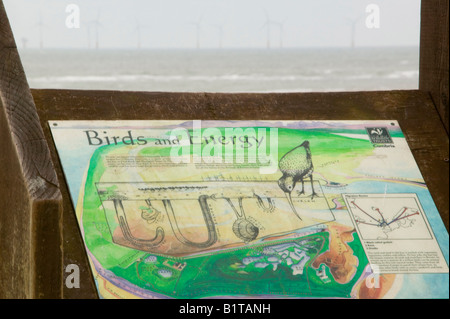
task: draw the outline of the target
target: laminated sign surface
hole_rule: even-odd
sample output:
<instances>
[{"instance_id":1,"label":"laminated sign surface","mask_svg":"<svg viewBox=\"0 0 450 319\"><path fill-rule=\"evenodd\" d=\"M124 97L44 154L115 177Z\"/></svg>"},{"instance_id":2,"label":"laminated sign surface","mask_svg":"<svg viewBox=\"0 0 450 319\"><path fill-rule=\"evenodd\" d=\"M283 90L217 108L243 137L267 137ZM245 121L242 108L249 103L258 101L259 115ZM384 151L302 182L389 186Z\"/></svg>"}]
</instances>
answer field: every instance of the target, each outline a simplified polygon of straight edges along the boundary
<instances>
[{"instance_id":1,"label":"laminated sign surface","mask_svg":"<svg viewBox=\"0 0 450 319\"><path fill-rule=\"evenodd\" d=\"M290 298L449 298L448 274L449 236L399 126L395 121L49 121L73 202L99 295L104 298L206 298L211 297Z\"/></svg>"}]
</instances>

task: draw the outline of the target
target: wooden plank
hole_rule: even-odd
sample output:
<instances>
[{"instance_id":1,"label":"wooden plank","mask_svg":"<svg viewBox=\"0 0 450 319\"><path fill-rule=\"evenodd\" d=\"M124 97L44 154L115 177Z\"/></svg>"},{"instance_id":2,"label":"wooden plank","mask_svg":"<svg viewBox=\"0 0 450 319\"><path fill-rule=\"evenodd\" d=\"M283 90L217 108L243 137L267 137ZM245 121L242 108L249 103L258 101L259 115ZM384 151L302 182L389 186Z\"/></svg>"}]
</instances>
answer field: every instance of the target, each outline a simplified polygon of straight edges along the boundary
<instances>
[{"instance_id":1,"label":"wooden plank","mask_svg":"<svg viewBox=\"0 0 450 319\"><path fill-rule=\"evenodd\" d=\"M421 9L421 25L420 48L419 86L419 90L429 91L448 132L449 128L449 4L448 0L422 0Z\"/></svg>"},{"instance_id":2,"label":"wooden plank","mask_svg":"<svg viewBox=\"0 0 450 319\"><path fill-rule=\"evenodd\" d=\"M27 213L30 209L28 201L20 199L28 197L26 186L24 180L21 175L21 170L15 148L11 138L9 128L3 110L0 110L0 117L0 164L2 168L0 171L0 220L0 287L2 287L0 294L0 298L25 298L30 296L30 273L28 265L30 264L29 248L31 244L31 238L25 234L30 234L30 224L27 220ZM2 103L0 98L0 108L2 108Z\"/></svg>"},{"instance_id":3,"label":"wooden plank","mask_svg":"<svg viewBox=\"0 0 450 319\"><path fill-rule=\"evenodd\" d=\"M62 294L62 257L61 244L62 238L61 229L62 199L47 143L39 119L14 40L7 16L2 2L0 1L0 149L2 150L0 158L0 276L0 298L59 298Z\"/></svg>"},{"instance_id":4,"label":"wooden plank","mask_svg":"<svg viewBox=\"0 0 450 319\"><path fill-rule=\"evenodd\" d=\"M418 90L406 91L331 93L237 94L132 92L33 89L32 92L57 171L65 204L64 234L65 252L64 258L78 264L83 273L82 278L82 289L77 291L65 289L64 297L95 296L95 288L90 280L90 272L86 257L79 252L84 250L73 208L70 204L69 194L55 149L47 121L52 120L113 120L154 119L251 120L257 119L270 120L398 120L445 224L448 230L449 214L449 166L448 159L449 139L429 94Z\"/></svg>"}]
</instances>

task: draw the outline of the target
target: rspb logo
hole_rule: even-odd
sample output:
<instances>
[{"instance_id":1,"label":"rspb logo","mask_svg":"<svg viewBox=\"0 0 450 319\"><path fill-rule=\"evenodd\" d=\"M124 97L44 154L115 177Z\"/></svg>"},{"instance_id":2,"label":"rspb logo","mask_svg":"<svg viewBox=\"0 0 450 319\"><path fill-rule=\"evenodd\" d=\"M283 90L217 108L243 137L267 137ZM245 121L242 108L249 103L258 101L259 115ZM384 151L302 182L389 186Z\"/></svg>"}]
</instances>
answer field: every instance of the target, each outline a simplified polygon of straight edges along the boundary
<instances>
[{"instance_id":1,"label":"rspb logo","mask_svg":"<svg viewBox=\"0 0 450 319\"><path fill-rule=\"evenodd\" d=\"M366 127L366 130L372 143L372 144L380 146L381 143L381 145L385 145L388 147L394 147L393 145L394 143L391 137L387 128L385 127Z\"/></svg>"}]
</instances>

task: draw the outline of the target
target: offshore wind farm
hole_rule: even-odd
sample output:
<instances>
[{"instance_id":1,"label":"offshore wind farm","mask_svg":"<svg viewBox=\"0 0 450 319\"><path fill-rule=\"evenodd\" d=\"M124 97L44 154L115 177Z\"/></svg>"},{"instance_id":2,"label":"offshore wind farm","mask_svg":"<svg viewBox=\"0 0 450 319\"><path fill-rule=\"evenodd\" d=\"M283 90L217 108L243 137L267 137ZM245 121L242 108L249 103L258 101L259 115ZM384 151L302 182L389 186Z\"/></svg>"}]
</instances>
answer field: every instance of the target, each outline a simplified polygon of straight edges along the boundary
<instances>
[{"instance_id":1,"label":"offshore wind farm","mask_svg":"<svg viewBox=\"0 0 450 319\"><path fill-rule=\"evenodd\" d=\"M392 89L416 89L418 85L418 29L408 25L407 15L402 26L392 24L396 17L386 13L385 5L380 9L381 19L374 28L370 28L370 15L359 2L350 7L328 1L321 7L311 3L285 4L282 0L276 7L269 0L261 3L243 3L236 7L231 4L189 6L185 3L177 1L177 10L161 19L162 14L171 6L141 3L139 13L133 6L121 7L117 4L100 7L94 3L80 3L78 13L78 28L69 28L61 23L68 13L60 17L46 9L33 4L36 8L16 26L18 45L31 87L45 88L101 89L199 92L285 92L387 90ZM14 2L5 1L14 15ZM404 35L391 40L396 33Z\"/></svg>"}]
</instances>

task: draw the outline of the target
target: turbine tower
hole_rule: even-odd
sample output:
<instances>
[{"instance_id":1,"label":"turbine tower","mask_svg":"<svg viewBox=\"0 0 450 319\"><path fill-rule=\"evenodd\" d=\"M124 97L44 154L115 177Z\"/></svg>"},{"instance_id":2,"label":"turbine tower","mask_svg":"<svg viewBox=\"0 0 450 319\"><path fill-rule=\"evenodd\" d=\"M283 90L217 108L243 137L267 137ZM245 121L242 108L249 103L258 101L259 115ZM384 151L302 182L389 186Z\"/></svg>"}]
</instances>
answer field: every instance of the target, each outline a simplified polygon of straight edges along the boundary
<instances>
[{"instance_id":1,"label":"turbine tower","mask_svg":"<svg viewBox=\"0 0 450 319\"><path fill-rule=\"evenodd\" d=\"M46 26L43 22L42 13L40 10L39 15L39 23L38 21L37 26L39 29L39 48L42 50L44 47L44 39L43 35L44 31L43 30Z\"/></svg>"},{"instance_id":2,"label":"turbine tower","mask_svg":"<svg viewBox=\"0 0 450 319\"><path fill-rule=\"evenodd\" d=\"M24 37L21 38L22 42L22 46L24 50L25 49L27 48L28 39Z\"/></svg>"},{"instance_id":3,"label":"turbine tower","mask_svg":"<svg viewBox=\"0 0 450 319\"><path fill-rule=\"evenodd\" d=\"M350 25L350 32L351 38L350 45L352 49L355 48L356 42L355 44L356 34L356 25L360 18L359 16L358 18L354 18L352 19L348 18L347 20L349 25Z\"/></svg>"},{"instance_id":4,"label":"turbine tower","mask_svg":"<svg viewBox=\"0 0 450 319\"><path fill-rule=\"evenodd\" d=\"M285 21L281 22L272 21L273 24L279 27L279 48L283 48L283 43L284 27Z\"/></svg>"},{"instance_id":5,"label":"turbine tower","mask_svg":"<svg viewBox=\"0 0 450 319\"><path fill-rule=\"evenodd\" d=\"M200 47L200 39L201 23L203 16L199 16L201 17L195 22L191 22L190 24L195 26L196 30L196 48L199 49Z\"/></svg>"},{"instance_id":6,"label":"turbine tower","mask_svg":"<svg viewBox=\"0 0 450 319\"><path fill-rule=\"evenodd\" d=\"M214 27L218 30L219 36L219 48L222 49L223 45L223 25L214 25Z\"/></svg>"},{"instance_id":7,"label":"turbine tower","mask_svg":"<svg viewBox=\"0 0 450 319\"><path fill-rule=\"evenodd\" d=\"M267 49L270 49L271 47L271 27L272 25L276 26L280 26L281 24L278 22L271 20L266 10L264 10L266 18L266 20L262 27L260 28L262 29L266 28L267 33L266 38L267 36L266 42L267 40L266 45ZM282 30L282 27L279 29ZM281 32L280 30L280 32L281 35Z\"/></svg>"},{"instance_id":8,"label":"turbine tower","mask_svg":"<svg viewBox=\"0 0 450 319\"><path fill-rule=\"evenodd\" d=\"M91 48L91 44L90 37L91 39L90 32L91 34L90 29L90 22L89 22L85 25L87 25L87 44L89 49Z\"/></svg>"},{"instance_id":9,"label":"turbine tower","mask_svg":"<svg viewBox=\"0 0 450 319\"><path fill-rule=\"evenodd\" d=\"M95 20L91 20L87 25L88 39L88 45L89 49L91 47L90 34L90 27L93 26L95 33L95 49L98 49L99 47L99 27L101 27L100 18L100 9L97 14L97 16Z\"/></svg>"},{"instance_id":10,"label":"turbine tower","mask_svg":"<svg viewBox=\"0 0 450 319\"><path fill-rule=\"evenodd\" d=\"M139 20L136 18L135 17L136 26L134 30L137 34L137 48L140 49L142 44L141 41L141 37L142 33L141 32L143 28L147 28L147 26L141 24Z\"/></svg>"}]
</instances>

